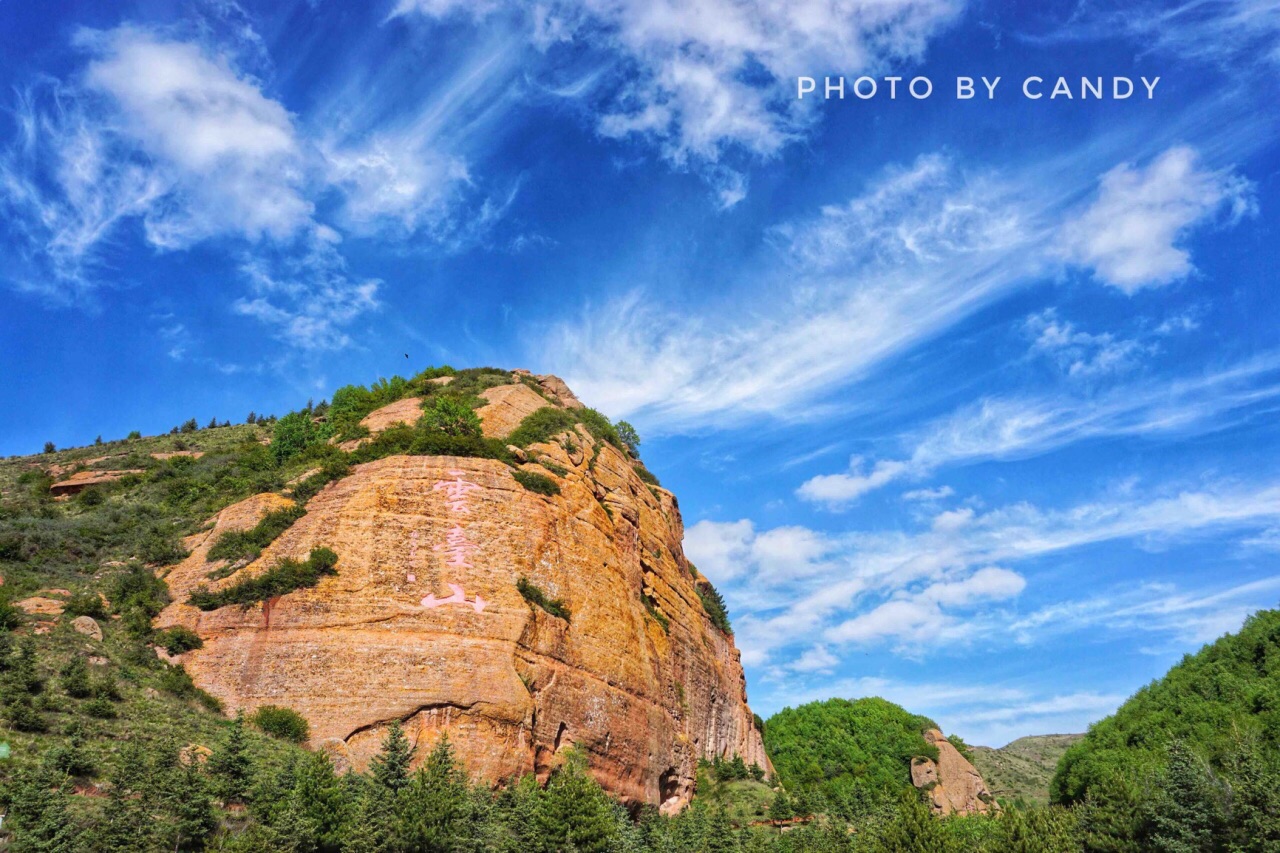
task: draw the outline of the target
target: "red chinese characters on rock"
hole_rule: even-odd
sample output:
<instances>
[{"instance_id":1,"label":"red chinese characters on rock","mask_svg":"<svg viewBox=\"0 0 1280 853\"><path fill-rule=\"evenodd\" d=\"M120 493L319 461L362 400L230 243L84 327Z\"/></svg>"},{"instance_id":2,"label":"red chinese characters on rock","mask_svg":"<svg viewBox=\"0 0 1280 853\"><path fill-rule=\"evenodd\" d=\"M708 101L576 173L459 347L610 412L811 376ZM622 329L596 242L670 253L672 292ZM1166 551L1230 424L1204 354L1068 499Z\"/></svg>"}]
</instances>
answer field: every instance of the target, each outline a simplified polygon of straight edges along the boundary
<instances>
[{"instance_id":1,"label":"red chinese characters on rock","mask_svg":"<svg viewBox=\"0 0 1280 853\"><path fill-rule=\"evenodd\" d=\"M450 479L435 483L432 491L443 491L445 495L445 504L450 516L468 516L471 512L469 494L482 488L462 478L465 472L458 470L449 470ZM466 569L472 568L471 559L477 547L468 538L465 529L456 521L446 534L444 543L432 549L445 555L444 566ZM470 606L478 613L482 612L488 603L477 594L472 601L467 601L462 587L453 583L446 584L453 594L446 598L437 598L432 592L421 600L422 607L430 609L451 604ZM411 540L411 549L416 554L416 532Z\"/></svg>"}]
</instances>

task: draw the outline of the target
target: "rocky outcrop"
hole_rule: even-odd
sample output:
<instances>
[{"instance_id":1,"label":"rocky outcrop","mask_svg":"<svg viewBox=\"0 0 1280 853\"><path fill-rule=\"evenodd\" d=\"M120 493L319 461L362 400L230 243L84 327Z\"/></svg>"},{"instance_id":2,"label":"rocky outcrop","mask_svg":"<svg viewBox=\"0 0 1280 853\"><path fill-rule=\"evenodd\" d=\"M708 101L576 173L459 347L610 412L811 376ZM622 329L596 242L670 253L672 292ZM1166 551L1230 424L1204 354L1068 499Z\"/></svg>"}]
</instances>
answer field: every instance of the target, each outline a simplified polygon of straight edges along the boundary
<instances>
[{"instance_id":1,"label":"rocky outcrop","mask_svg":"<svg viewBox=\"0 0 1280 853\"><path fill-rule=\"evenodd\" d=\"M506 436L516 429L526 416L539 409L551 404L535 391L521 383L498 386L486 389L480 395L487 403L476 411L481 420L483 434L489 438Z\"/></svg>"},{"instance_id":2,"label":"rocky outcrop","mask_svg":"<svg viewBox=\"0 0 1280 853\"><path fill-rule=\"evenodd\" d=\"M939 751L938 761L923 757L913 759L911 767L911 779L914 786L926 791L933 812L943 816L952 814L971 815L997 811L999 807L977 770L936 728L924 732L925 740Z\"/></svg>"},{"instance_id":3,"label":"rocky outcrop","mask_svg":"<svg viewBox=\"0 0 1280 853\"><path fill-rule=\"evenodd\" d=\"M141 469L129 469L109 471L82 471L72 475L66 479L52 484L49 492L56 497L70 496L78 493L91 486L108 483L116 481L129 474L139 474L146 473Z\"/></svg>"},{"instance_id":4,"label":"rocky outcrop","mask_svg":"<svg viewBox=\"0 0 1280 853\"><path fill-rule=\"evenodd\" d=\"M631 803L649 802L672 812L689 801L699 758L736 755L769 768L748 704L737 648L707 620L682 550L683 527L675 496L641 482L624 454L578 427L570 438L530 446L527 456L556 465L560 495L544 496L522 488L507 465L491 459L395 456L357 466L308 501L307 513L250 564L222 577L228 567L206 562L207 549L224 530L245 528L286 499L264 494L222 511L209 531L187 540L193 553L166 576L174 601L158 618L158 627L186 625L201 635L204 646L181 657L198 685L224 701L230 713L267 704L288 706L308 717L314 746L330 751L340 765L368 766L391 720L402 720L420 755L445 731L473 777L498 783L520 773L546 777L571 745L586 753L592 773L607 789ZM202 612L185 603L194 587L230 585L287 557L302 558L321 545L338 553L337 575L264 604ZM521 577L567 607L567 620L529 603L516 587ZM490 405L517 406L532 400L515 390L487 396ZM548 477L553 471L531 461L521 467Z\"/></svg>"}]
</instances>

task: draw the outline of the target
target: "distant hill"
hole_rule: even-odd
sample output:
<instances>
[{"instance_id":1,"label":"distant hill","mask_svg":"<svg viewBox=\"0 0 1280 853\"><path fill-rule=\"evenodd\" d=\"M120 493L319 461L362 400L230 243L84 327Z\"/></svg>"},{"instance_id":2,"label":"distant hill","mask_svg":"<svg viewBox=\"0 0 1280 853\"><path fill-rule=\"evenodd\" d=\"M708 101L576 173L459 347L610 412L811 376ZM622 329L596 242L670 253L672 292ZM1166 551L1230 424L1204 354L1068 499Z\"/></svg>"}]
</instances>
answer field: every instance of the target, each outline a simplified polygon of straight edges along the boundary
<instances>
[{"instance_id":1,"label":"distant hill","mask_svg":"<svg viewBox=\"0 0 1280 853\"><path fill-rule=\"evenodd\" d=\"M1060 758L1070 746L1082 738L1084 734L1052 734L1020 738L1001 748L979 746L971 748L972 761L998 799L1023 800L1040 804L1048 802L1050 783Z\"/></svg>"}]
</instances>

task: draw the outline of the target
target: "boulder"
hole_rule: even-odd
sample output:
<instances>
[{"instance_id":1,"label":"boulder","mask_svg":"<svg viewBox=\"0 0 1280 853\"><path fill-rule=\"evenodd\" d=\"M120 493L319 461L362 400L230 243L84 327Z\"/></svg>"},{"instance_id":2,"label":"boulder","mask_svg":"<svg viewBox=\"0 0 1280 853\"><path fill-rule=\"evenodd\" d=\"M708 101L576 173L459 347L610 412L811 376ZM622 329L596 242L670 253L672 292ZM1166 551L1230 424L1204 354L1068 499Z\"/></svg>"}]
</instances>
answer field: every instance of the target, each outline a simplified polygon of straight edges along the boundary
<instances>
[{"instance_id":1,"label":"boulder","mask_svg":"<svg viewBox=\"0 0 1280 853\"><path fill-rule=\"evenodd\" d=\"M933 813L944 816L953 814L970 815L999 811L999 806L976 768L936 728L924 732L925 740L938 749L939 756L937 761L922 756L914 758L911 765L911 781L914 786L926 791Z\"/></svg>"},{"instance_id":2,"label":"boulder","mask_svg":"<svg viewBox=\"0 0 1280 853\"><path fill-rule=\"evenodd\" d=\"M95 619L86 615L81 615L72 620L71 625L74 630L97 641L102 641L103 637L102 629Z\"/></svg>"}]
</instances>

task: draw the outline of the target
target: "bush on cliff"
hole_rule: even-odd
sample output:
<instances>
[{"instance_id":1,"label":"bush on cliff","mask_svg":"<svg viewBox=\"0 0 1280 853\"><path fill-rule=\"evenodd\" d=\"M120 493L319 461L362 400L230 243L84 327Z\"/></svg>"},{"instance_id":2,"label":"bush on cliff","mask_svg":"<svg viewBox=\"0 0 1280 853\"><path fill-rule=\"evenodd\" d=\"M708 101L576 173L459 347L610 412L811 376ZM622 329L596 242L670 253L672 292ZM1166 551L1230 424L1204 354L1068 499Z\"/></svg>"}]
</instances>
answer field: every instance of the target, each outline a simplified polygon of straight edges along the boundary
<instances>
[{"instance_id":1,"label":"bush on cliff","mask_svg":"<svg viewBox=\"0 0 1280 853\"><path fill-rule=\"evenodd\" d=\"M568 410L550 406L546 406L536 410L525 417L520 424L507 438L508 443L521 448L525 448L532 444L548 442L553 436L573 428L577 421L573 414Z\"/></svg>"},{"instance_id":2,"label":"bush on cliff","mask_svg":"<svg viewBox=\"0 0 1280 853\"><path fill-rule=\"evenodd\" d=\"M189 603L202 610L210 611L232 604L239 604L246 607L302 588L314 587L322 576L336 574L337 554L330 549L321 547L312 549L306 561L285 559L263 572L216 591L201 587L190 593Z\"/></svg>"},{"instance_id":3,"label":"bush on cliff","mask_svg":"<svg viewBox=\"0 0 1280 853\"><path fill-rule=\"evenodd\" d=\"M302 715L289 708L272 705L262 705L247 719L254 725L266 734L299 744L303 743L309 738L309 724Z\"/></svg>"},{"instance_id":4,"label":"bush on cliff","mask_svg":"<svg viewBox=\"0 0 1280 853\"><path fill-rule=\"evenodd\" d=\"M241 531L230 531L222 534L209 550L207 555L210 560L226 559L235 560L246 558L257 558L263 549L269 545L285 530L305 514L306 510L302 505L296 504L266 514L252 529Z\"/></svg>"},{"instance_id":5,"label":"bush on cliff","mask_svg":"<svg viewBox=\"0 0 1280 853\"><path fill-rule=\"evenodd\" d=\"M558 495L562 492L556 481L542 474L517 469L512 472L514 478L527 490L539 494L549 496Z\"/></svg>"},{"instance_id":6,"label":"bush on cliff","mask_svg":"<svg viewBox=\"0 0 1280 853\"><path fill-rule=\"evenodd\" d=\"M554 616L568 621L570 617L570 611L561 599L549 599L543 590L522 576L517 580L517 588L526 601L539 607Z\"/></svg>"},{"instance_id":7,"label":"bush on cliff","mask_svg":"<svg viewBox=\"0 0 1280 853\"><path fill-rule=\"evenodd\" d=\"M732 629L729 619L726 605L722 597L710 582L704 578L699 578L696 583L696 590L704 609L713 625L724 634L732 635Z\"/></svg>"}]
</instances>

